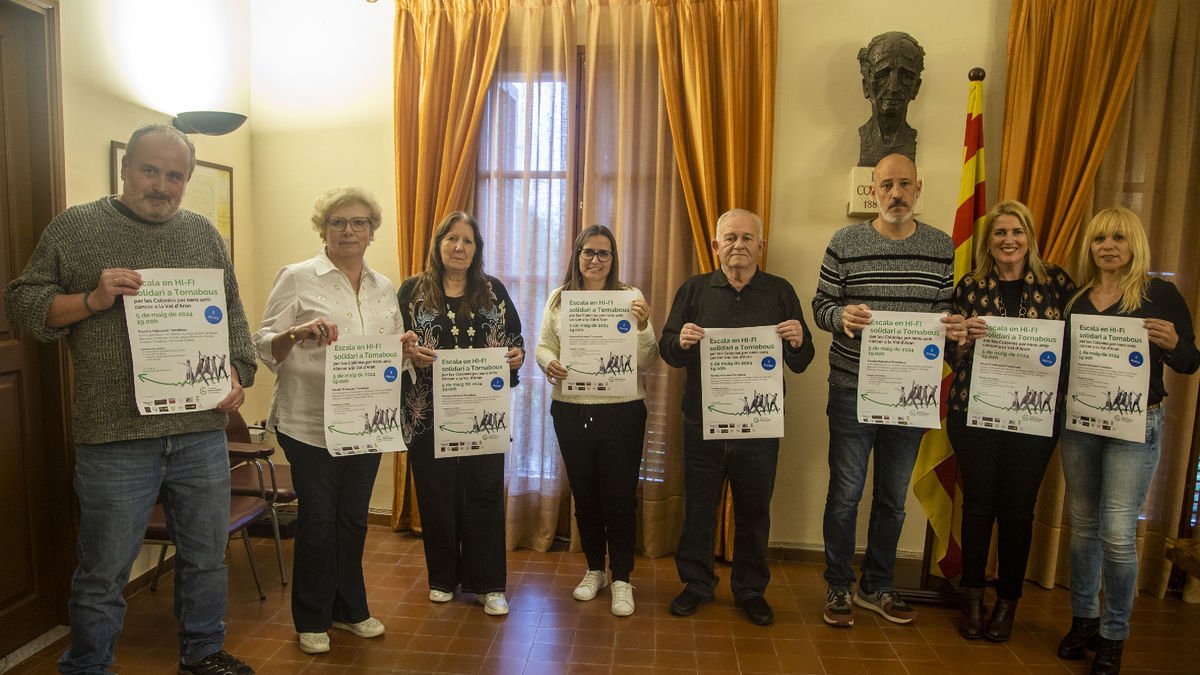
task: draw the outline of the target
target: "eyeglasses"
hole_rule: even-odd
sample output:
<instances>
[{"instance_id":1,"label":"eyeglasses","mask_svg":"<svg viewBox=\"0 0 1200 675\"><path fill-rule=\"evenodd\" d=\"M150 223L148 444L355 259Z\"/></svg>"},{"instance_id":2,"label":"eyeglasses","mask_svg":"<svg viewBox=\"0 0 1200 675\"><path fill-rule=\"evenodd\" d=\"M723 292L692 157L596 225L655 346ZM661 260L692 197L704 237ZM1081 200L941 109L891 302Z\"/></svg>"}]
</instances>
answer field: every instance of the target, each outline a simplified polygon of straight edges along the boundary
<instances>
[{"instance_id":1,"label":"eyeglasses","mask_svg":"<svg viewBox=\"0 0 1200 675\"><path fill-rule=\"evenodd\" d=\"M371 224L371 219L363 217L358 217L350 219L335 217L327 219L327 225L337 231L344 231L348 225L355 232L362 232L368 229Z\"/></svg>"},{"instance_id":2,"label":"eyeglasses","mask_svg":"<svg viewBox=\"0 0 1200 675\"><path fill-rule=\"evenodd\" d=\"M596 250L588 248L579 248L579 254L586 260L590 261L594 259L598 260L601 262L608 262L612 257L612 252L608 250Z\"/></svg>"}]
</instances>

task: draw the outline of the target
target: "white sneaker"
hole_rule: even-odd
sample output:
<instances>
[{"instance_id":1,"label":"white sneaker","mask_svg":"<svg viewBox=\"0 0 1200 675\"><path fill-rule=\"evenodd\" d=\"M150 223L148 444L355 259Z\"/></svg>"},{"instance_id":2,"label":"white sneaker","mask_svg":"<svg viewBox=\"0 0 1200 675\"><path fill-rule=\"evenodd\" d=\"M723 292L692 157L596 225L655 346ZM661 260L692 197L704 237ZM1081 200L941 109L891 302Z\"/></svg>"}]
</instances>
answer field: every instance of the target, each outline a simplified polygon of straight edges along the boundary
<instances>
[{"instance_id":1,"label":"white sneaker","mask_svg":"<svg viewBox=\"0 0 1200 675\"><path fill-rule=\"evenodd\" d=\"M385 631L385 626L377 619L370 617L360 622L354 623L348 623L336 621L331 622L332 627L350 632L360 638L372 638L382 635Z\"/></svg>"},{"instance_id":2,"label":"white sneaker","mask_svg":"<svg viewBox=\"0 0 1200 675\"><path fill-rule=\"evenodd\" d=\"M297 634L299 646L302 652L309 654L315 654L324 653L330 651L330 640L328 634L324 632L319 633L313 632L301 632Z\"/></svg>"},{"instance_id":3,"label":"white sneaker","mask_svg":"<svg viewBox=\"0 0 1200 675\"><path fill-rule=\"evenodd\" d=\"M595 598L598 592L602 589L608 586L608 578L606 572L602 570L589 570L573 591L573 596L576 600L583 601L589 601Z\"/></svg>"},{"instance_id":4,"label":"white sneaker","mask_svg":"<svg viewBox=\"0 0 1200 675\"><path fill-rule=\"evenodd\" d=\"M611 613L616 616L621 617L629 616L633 614L635 609L635 605L633 597L633 587L627 582L617 580L612 583L611 592Z\"/></svg>"},{"instance_id":5,"label":"white sneaker","mask_svg":"<svg viewBox=\"0 0 1200 675\"><path fill-rule=\"evenodd\" d=\"M429 596L430 601L437 603L445 603L450 601L454 598L454 593L435 589L430 589Z\"/></svg>"},{"instance_id":6,"label":"white sneaker","mask_svg":"<svg viewBox=\"0 0 1200 675\"><path fill-rule=\"evenodd\" d=\"M507 615L509 612L509 607L504 593L500 592L492 592L485 595L478 595L477 599L483 604L485 613L494 616Z\"/></svg>"}]
</instances>

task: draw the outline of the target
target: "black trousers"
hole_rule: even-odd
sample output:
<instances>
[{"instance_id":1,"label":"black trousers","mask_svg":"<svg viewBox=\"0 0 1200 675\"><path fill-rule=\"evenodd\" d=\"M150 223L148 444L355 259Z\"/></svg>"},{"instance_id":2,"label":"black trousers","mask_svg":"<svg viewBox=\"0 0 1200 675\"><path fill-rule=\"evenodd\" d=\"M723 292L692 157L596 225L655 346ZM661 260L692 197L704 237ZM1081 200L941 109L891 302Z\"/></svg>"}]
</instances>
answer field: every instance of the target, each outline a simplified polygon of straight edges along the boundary
<instances>
[{"instance_id":1,"label":"black trousers","mask_svg":"<svg viewBox=\"0 0 1200 675\"><path fill-rule=\"evenodd\" d=\"M505 454L494 454L435 459L433 448L433 432L415 436L409 447L409 458L415 485L430 589L453 592L460 584L463 592L479 594L505 591L506 573L505 509L503 490Z\"/></svg>"},{"instance_id":2,"label":"black trousers","mask_svg":"<svg viewBox=\"0 0 1200 675\"><path fill-rule=\"evenodd\" d=\"M700 422L684 418L684 459L685 519L676 553L676 565L680 578L690 591L707 598L713 597L718 581L714 564L717 508L720 504L724 481L728 479L732 496L735 527L733 560L730 581L731 592L737 601L764 595L771 576L767 556L770 525L770 507L776 475L779 438L723 440L704 440Z\"/></svg>"},{"instance_id":3,"label":"black trousers","mask_svg":"<svg viewBox=\"0 0 1200 675\"><path fill-rule=\"evenodd\" d=\"M575 516L589 570L604 570L607 552L613 579L628 582L633 568L636 531L636 495L643 449L647 411L643 400L607 404L585 405L555 400L551 406L551 414L575 503Z\"/></svg>"},{"instance_id":4,"label":"black trousers","mask_svg":"<svg viewBox=\"0 0 1200 675\"><path fill-rule=\"evenodd\" d=\"M1038 492L1048 463L1057 441L1057 436L1047 437L966 426L966 412L951 410L948 415L947 431L955 452L962 481L964 498L962 532L963 571L960 584L965 587L983 587L986 583L985 573L994 522L998 527L998 577L996 589L998 597L1014 601L1021 597L1032 537L1033 516Z\"/></svg>"},{"instance_id":5,"label":"black trousers","mask_svg":"<svg viewBox=\"0 0 1200 675\"><path fill-rule=\"evenodd\" d=\"M297 632L323 632L329 629L332 621L355 623L369 618L362 564L367 527L369 502L380 461L378 453L333 458L325 448L309 445L280 433L277 437L292 468L292 478L298 499L297 531L295 536L291 598L292 617Z\"/></svg>"}]
</instances>

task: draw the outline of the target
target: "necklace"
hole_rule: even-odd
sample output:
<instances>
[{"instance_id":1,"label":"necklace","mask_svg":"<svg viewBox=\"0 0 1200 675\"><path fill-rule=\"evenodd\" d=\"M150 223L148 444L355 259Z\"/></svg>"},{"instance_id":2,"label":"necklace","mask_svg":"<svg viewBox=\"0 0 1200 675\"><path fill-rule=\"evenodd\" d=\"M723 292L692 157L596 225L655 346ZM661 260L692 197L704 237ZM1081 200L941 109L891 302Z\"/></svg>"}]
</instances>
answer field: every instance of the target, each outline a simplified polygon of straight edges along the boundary
<instances>
[{"instance_id":1,"label":"necklace","mask_svg":"<svg viewBox=\"0 0 1200 675\"><path fill-rule=\"evenodd\" d=\"M1026 313L1026 293L1024 287L1020 291L1020 299L1018 312L1015 316L1018 318L1024 318ZM1009 317L1008 316L1003 298L1003 292L996 295L996 305L999 310L1002 317Z\"/></svg>"}]
</instances>

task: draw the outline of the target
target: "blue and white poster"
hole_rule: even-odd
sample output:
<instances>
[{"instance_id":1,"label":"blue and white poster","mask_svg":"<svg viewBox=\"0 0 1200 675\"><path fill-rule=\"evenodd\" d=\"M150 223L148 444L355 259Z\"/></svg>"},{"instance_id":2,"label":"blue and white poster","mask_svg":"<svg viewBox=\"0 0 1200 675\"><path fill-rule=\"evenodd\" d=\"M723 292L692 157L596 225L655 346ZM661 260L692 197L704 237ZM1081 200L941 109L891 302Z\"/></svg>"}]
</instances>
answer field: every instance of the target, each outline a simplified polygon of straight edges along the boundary
<instances>
[{"instance_id":1,"label":"blue and white poster","mask_svg":"<svg viewBox=\"0 0 1200 675\"><path fill-rule=\"evenodd\" d=\"M702 369L702 415L704 439L778 438L784 436L784 411L782 343L775 325L744 328L704 328L704 336L700 342Z\"/></svg>"},{"instance_id":2,"label":"blue and white poster","mask_svg":"<svg viewBox=\"0 0 1200 675\"><path fill-rule=\"evenodd\" d=\"M1071 355L1070 374L1066 405L1066 428L1078 431L1140 443L1145 443L1145 410L1148 404L1149 369L1149 342L1143 319L1136 318L1078 314L1071 317Z\"/></svg>"},{"instance_id":3,"label":"blue and white poster","mask_svg":"<svg viewBox=\"0 0 1200 675\"><path fill-rule=\"evenodd\" d=\"M1059 321L989 316L983 318L987 326L985 336L975 341L967 415L967 426L1030 434L1049 437L1053 436L1062 353L1064 323Z\"/></svg>"},{"instance_id":4,"label":"blue and white poster","mask_svg":"<svg viewBox=\"0 0 1200 675\"><path fill-rule=\"evenodd\" d=\"M940 391L946 332L940 314L885 311L873 311L870 323L862 330L859 370L857 412L860 423L898 425L931 428L940 428Z\"/></svg>"},{"instance_id":5,"label":"blue and white poster","mask_svg":"<svg viewBox=\"0 0 1200 675\"><path fill-rule=\"evenodd\" d=\"M506 348L439 349L433 365L434 429L434 456L438 459L472 455L503 453L509 449L511 432L510 393L510 369L505 358Z\"/></svg>"},{"instance_id":6,"label":"blue and white poster","mask_svg":"<svg viewBox=\"0 0 1200 675\"><path fill-rule=\"evenodd\" d=\"M632 312L632 303L639 295L634 291L562 291L559 314L560 360L569 373L561 384L561 392L567 400L573 395L633 398L637 392L637 321Z\"/></svg>"},{"instance_id":7,"label":"blue and white poster","mask_svg":"<svg viewBox=\"0 0 1200 675\"><path fill-rule=\"evenodd\" d=\"M324 421L326 445L329 453L334 456L406 451L399 419L403 358L403 345L399 335L384 335L366 336L344 334L326 348L324 407Z\"/></svg>"},{"instance_id":8,"label":"blue and white poster","mask_svg":"<svg viewBox=\"0 0 1200 675\"><path fill-rule=\"evenodd\" d=\"M163 269L138 269L143 283L137 294L125 297L124 303L133 367L135 401L141 415L167 414L212 409L231 391L231 364L223 269Z\"/></svg>"}]
</instances>

